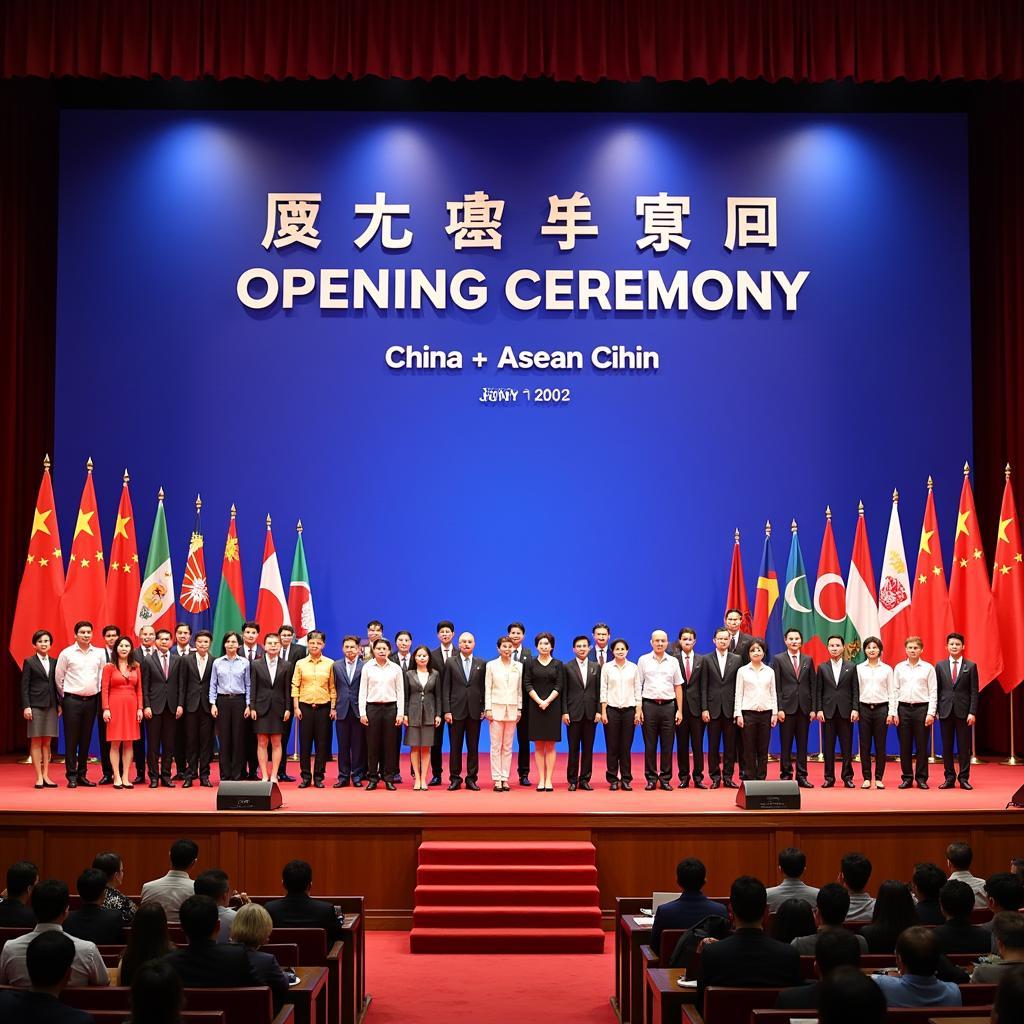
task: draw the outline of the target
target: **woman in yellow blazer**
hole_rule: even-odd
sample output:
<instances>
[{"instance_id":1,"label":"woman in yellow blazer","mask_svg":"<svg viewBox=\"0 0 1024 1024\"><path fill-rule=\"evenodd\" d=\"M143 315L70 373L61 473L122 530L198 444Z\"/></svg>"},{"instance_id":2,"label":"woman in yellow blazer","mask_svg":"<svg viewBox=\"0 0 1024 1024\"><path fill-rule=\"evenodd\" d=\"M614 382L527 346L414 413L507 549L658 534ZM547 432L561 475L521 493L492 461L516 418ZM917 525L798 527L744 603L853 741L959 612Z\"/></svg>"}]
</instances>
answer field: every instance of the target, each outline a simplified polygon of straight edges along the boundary
<instances>
[{"instance_id":1,"label":"woman in yellow blazer","mask_svg":"<svg viewBox=\"0 0 1024 1024\"><path fill-rule=\"evenodd\" d=\"M522 713L522 664L512 660L513 642L508 635L500 637L497 643L499 657L487 663L485 675L485 714L489 722L491 773L495 792L508 792L513 740L516 734L516 727Z\"/></svg>"}]
</instances>

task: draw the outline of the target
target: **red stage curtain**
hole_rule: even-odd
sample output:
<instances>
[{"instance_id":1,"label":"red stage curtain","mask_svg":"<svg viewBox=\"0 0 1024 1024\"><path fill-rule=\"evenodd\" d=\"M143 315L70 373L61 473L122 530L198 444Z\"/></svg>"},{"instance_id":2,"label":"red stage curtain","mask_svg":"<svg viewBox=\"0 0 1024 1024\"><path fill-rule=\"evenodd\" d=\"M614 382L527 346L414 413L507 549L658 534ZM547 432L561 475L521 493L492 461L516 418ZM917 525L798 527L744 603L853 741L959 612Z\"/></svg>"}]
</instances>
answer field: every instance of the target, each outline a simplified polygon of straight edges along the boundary
<instances>
[{"instance_id":1,"label":"red stage curtain","mask_svg":"<svg viewBox=\"0 0 1024 1024\"><path fill-rule=\"evenodd\" d=\"M1019 79L1024 71L1024 9L1018 0L717 0L429 0L10 0L4 5L0 76L48 76L296 79L373 76L403 78L549 77L561 81L705 80L710 82L754 79L823 82L848 78L858 82Z\"/></svg>"}]
</instances>

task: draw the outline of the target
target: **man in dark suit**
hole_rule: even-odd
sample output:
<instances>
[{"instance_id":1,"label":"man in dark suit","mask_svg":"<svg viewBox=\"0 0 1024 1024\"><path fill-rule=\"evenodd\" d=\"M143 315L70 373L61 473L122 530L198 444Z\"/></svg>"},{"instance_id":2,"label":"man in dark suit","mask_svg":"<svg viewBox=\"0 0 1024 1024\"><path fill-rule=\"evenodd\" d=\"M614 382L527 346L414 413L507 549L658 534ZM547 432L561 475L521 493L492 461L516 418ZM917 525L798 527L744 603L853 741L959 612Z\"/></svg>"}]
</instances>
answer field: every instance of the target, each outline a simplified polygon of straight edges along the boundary
<instances>
[{"instance_id":1,"label":"man in dark suit","mask_svg":"<svg viewBox=\"0 0 1024 1024\"><path fill-rule=\"evenodd\" d=\"M143 708L147 737L149 786L156 789L158 785L170 788L174 786L171 777L171 763L175 734L175 723L183 714L183 709L179 702L179 690L176 678L173 674L170 658L171 634L166 628L156 632L156 650L142 665Z\"/></svg>"},{"instance_id":2,"label":"man in dark suit","mask_svg":"<svg viewBox=\"0 0 1024 1024\"><path fill-rule=\"evenodd\" d=\"M101 906L107 884L107 877L102 871L90 868L80 874L76 885L81 899L81 906L66 917L62 929L69 935L101 945L124 945L124 924L119 913Z\"/></svg>"},{"instance_id":3,"label":"man in dark suit","mask_svg":"<svg viewBox=\"0 0 1024 1024\"><path fill-rule=\"evenodd\" d=\"M855 666L844 659L845 642L842 636L834 634L827 638L828 659L818 667L816 675L817 696L816 701L818 720L824 723L823 734L825 765L823 788L832 788L835 783L835 743L838 736L842 760L841 777L845 788L854 788L853 778L852 749L853 725L859 718L859 681Z\"/></svg>"},{"instance_id":4,"label":"man in dark suit","mask_svg":"<svg viewBox=\"0 0 1024 1024\"><path fill-rule=\"evenodd\" d=\"M783 988L799 985L801 981L800 956L792 946L769 937L763 930L767 901L766 889L760 881L750 876L741 876L732 883L730 894L730 913L736 930L732 936L717 942L705 941L701 951L702 969L698 984L697 1005L703 1007L705 989L713 985L752 988Z\"/></svg>"},{"instance_id":5,"label":"man in dark suit","mask_svg":"<svg viewBox=\"0 0 1024 1024\"><path fill-rule=\"evenodd\" d=\"M30 905L32 891L38 880L38 869L34 863L27 861L20 861L13 864L8 868L6 878L6 896L0 903L0 927L33 929L37 922L36 916Z\"/></svg>"},{"instance_id":6,"label":"man in dark suit","mask_svg":"<svg viewBox=\"0 0 1024 1024\"><path fill-rule=\"evenodd\" d=\"M106 735L106 728L107 724L103 719L101 711L97 716L97 733L102 773L98 785L110 785L113 781L109 747ZM120 628L112 623L104 626L102 630L103 648L107 663L113 662L115 658L114 649L121 634Z\"/></svg>"},{"instance_id":7,"label":"man in dark suit","mask_svg":"<svg viewBox=\"0 0 1024 1024\"><path fill-rule=\"evenodd\" d=\"M187 755L187 741L185 720L183 716L178 718L175 725L174 754L175 773L172 777L173 782L184 780ZM178 660L192 652L192 628L188 623L178 622L175 627L173 644L170 652L172 669Z\"/></svg>"},{"instance_id":8,"label":"man in dark suit","mask_svg":"<svg viewBox=\"0 0 1024 1024\"><path fill-rule=\"evenodd\" d=\"M532 783L529 776L530 764L529 716L533 703L525 688L525 670L523 676L522 713L516 727L517 739L517 772L520 786L528 786ZM513 642L512 660L524 665L532 659L532 650L524 645L525 627L521 622L509 623L506 633Z\"/></svg>"},{"instance_id":9,"label":"man in dark suit","mask_svg":"<svg viewBox=\"0 0 1024 1024\"><path fill-rule=\"evenodd\" d=\"M191 788L198 778L201 787L211 788L210 769L213 751L215 729L209 699L210 684L214 659L211 653L212 635L209 630L199 630L195 636L195 651L177 660L173 670L177 687L177 704L183 708L185 725L185 764L183 788Z\"/></svg>"},{"instance_id":10,"label":"man in dark suit","mask_svg":"<svg viewBox=\"0 0 1024 1024\"><path fill-rule=\"evenodd\" d=\"M846 966L859 967L861 953L857 938L849 929L839 928L821 932L815 943L815 967L818 978L822 981L838 968ZM820 980L784 989L780 992L775 1005L775 1009L813 1009L818 1007Z\"/></svg>"},{"instance_id":11,"label":"man in dark suit","mask_svg":"<svg viewBox=\"0 0 1024 1024\"><path fill-rule=\"evenodd\" d=\"M69 983L76 950L74 942L59 929L39 933L30 943L26 951L26 968L32 987L28 989L0 992L0 1020L14 1024L94 1024L94 1017L82 1010L68 1006L59 1001L60 993Z\"/></svg>"},{"instance_id":12,"label":"man in dark suit","mask_svg":"<svg viewBox=\"0 0 1024 1024\"><path fill-rule=\"evenodd\" d=\"M481 723L485 709L485 686L486 664L484 659L473 655L475 639L472 633L464 632L459 636L457 653L447 659L442 674L442 713L449 728L449 791L458 790L462 784L462 762L464 741L467 748L466 775L465 785L468 790L479 791L477 782L479 767L479 742Z\"/></svg>"},{"instance_id":13,"label":"man in dark suit","mask_svg":"<svg viewBox=\"0 0 1024 1024\"><path fill-rule=\"evenodd\" d=\"M935 663L937 690L937 715L939 719L943 753L944 781L938 789L952 789L958 780L962 789L973 789L969 781L972 747L970 730L975 724L979 685L977 664L963 657L965 642L962 634L953 632L946 637L948 658ZM954 768L954 740L956 745L959 765L958 774Z\"/></svg>"},{"instance_id":14,"label":"man in dark suit","mask_svg":"<svg viewBox=\"0 0 1024 1024\"><path fill-rule=\"evenodd\" d=\"M133 757L136 773L133 783L138 786L145 782L146 768L146 729L144 724L140 729L140 738L133 743ZM146 660L156 651L155 640L155 630L153 626L145 625L139 632L140 644L135 648L133 653L136 661L143 667Z\"/></svg>"},{"instance_id":15,"label":"man in dark suit","mask_svg":"<svg viewBox=\"0 0 1024 1024\"><path fill-rule=\"evenodd\" d=\"M356 788L362 787L366 772L366 744L365 729L359 720L358 696L363 660L359 657L360 649L359 637L348 635L343 638L342 651L344 656L335 662L334 670L337 698L335 728L337 739L337 756L338 776L333 788L344 788L351 784Z\"/></svg>"},{"instance_id":16,"label":"man in dark suit","mask_svg":"<svg viewBox=\"0 0 1024 1024\"><path fill-rule=\"evenodd\" d=\"M698 858L686 858L677 865L676 874L681 893L677 899L661 905L655 913L650 946L657 956L661 943L661 935L664 930L689 929L707 916L728 917L728 911L724 904L707 899L702 891L706 881L706 867Z\"/></svg>"},{"instance_id":17,"label":"man in dark suit","mask_svg":"<svg viewBox=\"0 0 1024 1024\"><path fill-rule=\"evenodd\" d=\"M308 652L307 648L295 639L295 629L289 625L283 625L279 631L281 642L281 651L280 656L290 663L293 670L297 661L307 656ZM278 775L279 781L292 782L296 779L287 773L288 751L291 744L291 737L293 717L290 717L285 725L285 730L282 734L282 745L283 749L282 768Z\"/></svg>"},{"instance_id":18,"label":"man in dark suit","mask_svg":"<svg viewBox=\"0 0 1024 1024\"><path fill-rule=\"evenodd\" d=\"M678 776L680 788L687 788L690 783L690 753L693 760L693 783L695 788L706 789L704 782L704 756L703 747L705 723L702 717L700 678L702 672L703 656L694 652L697 636L696 629L685 626L678 634L678 651L675 656L679 660L683 682L683 721L675 727Z\"/></svg>"},{"instance_id":19,"label":"man in dark suit","mask_svg":"<svg viewBox=\"0 0 1024 1024\"><path fill-rule=\"evenodd\" d=\"M794 740L796 747L796 781L800 788L814 788L808 779L807 767L809 723L818 710L816 702L817 690L813 660L802 653L803 636L798 628L787 629L784 638L786 650L773 658L771 664L775 673L781 747L780 754L780 779L793 779L792 755Z\"/></svg>"},{"instance_id":20,"label":"man in dark suit","mask_svg":"<svg viewBox=\"0 0 1024 1024\"><path fill-rule=\"evenodd\" d=\"M574 657L566 662L564 670L565 686L562 696L563 722L567 726L568 742L567 778L569 791L592 789L590 781L592 775L593 753L597 724L600 720L600 667L588 658L590 648L589 639L584 635L578 635L573 642Z\"/></svg>"},{"instance_id":21,"label":"man in dark suit","mask_svg":"<svg viewBox=\"0 0 1024 1024\"><path fill-rule=\"evenodd\" d=\"M727 788L738 788L732 777L736 756L736 730L734 714L736 675L741 665L740 656L729 651L730 635L726 627L719 627L714 635L715 650L703 658L700 682L702 720L708 725L708 758L713 790L723 785ZM724 744L724 767L720 763L719 744Z\"/></svg>"},{"instance_id":22,"label":"man in dark suit","mask_svg":"<svg viewBox=\"0 0 1024 1024\"><path fill-rule=\"evenodd\" d=\"M728 608L725 613L724 624L730 633L729 651L740 657L742 666L749 663L749 648L754 636L742 631L743 614L738 608ZM746 761L743 752L744 730L736 729L734 736L736 751L736 757L739 767L739 776L741 781L746 778L745 769ZM769 653L766 647L764 660L767 664L769 658Z\"/></svg>"},{"instance_id":23,"label":"man in dark suit","mask_svg":"<svg viewBox=\"0 0 1024 1024\"><path fill-rule=\"evenodd\" d=\"M439 678L444 679L444 674L447 663L457 652L453 642L455 634L453 621L442 620L437 623L436 631L439 642L439 646L431 651L429 669L439 672ZM435 787L442 785L442 773L443 729L436 729L430 754L431 774L428 786Z\"/></svg>"},{"instance_id":24,"label":"man in dark suit","mask_svg":"<svg viewBox=\"0 0 1024 1024\"><path fill-rule=\"evenodd\" d=\"M256 737L253 720L247 718L243 724L244 752L243 779L254 780L259 779L259 772ZM264 646L258 641L261 631L259 623L248 621L243 624L242 632L243 642L237 653L250 662L250 672L253 662L263 657L265 653Z\"/></svg>"},{"instance_id":25,"label":"man in dark suit","mask_svg":"<svg viewBox=\"0 0 1024 1024\"><path fill-rule=\"evenodd\" d=\"M975 906L975 893L967 883L954 879L946 882L939 891L939 904L946 922L932 929L940 953L951 954L973 953L986 954L991 951L992 935L982 927L971 924L970 915Z\"/></svg>"},{"instance_id":26,"label":"man in dark suit","mask_svg":"<svg viewBox=\"0 0 1024 1024\"><path fill-rule=\"evenodd\" d=\"M326 931L328 949L340 936L340 926L333 906L325 901L311 898L309 894L312 884L313 876L310 864L301 860L292 860L285 865L282 872L282 881L286 894L285 898L269 901L265 906L275 927L319 927Z\"/></svg>"},{"instance_id":27,"label":"man in dark suit","mask_svg":"<svg viewBox=\"0 0 1024 1024\"><path fill-rule=\"evenodd\" d=\"M185 987L213 987L222 988L256 986L259 982L253 972L244 947L229 943L217 943L216 938L220 928L220 921L217 903L210 896L194 895L184 901L179 909L180 924L188 940L187 948L174 950L163 958L177 973Z\"/></svg>"}]
</instances>

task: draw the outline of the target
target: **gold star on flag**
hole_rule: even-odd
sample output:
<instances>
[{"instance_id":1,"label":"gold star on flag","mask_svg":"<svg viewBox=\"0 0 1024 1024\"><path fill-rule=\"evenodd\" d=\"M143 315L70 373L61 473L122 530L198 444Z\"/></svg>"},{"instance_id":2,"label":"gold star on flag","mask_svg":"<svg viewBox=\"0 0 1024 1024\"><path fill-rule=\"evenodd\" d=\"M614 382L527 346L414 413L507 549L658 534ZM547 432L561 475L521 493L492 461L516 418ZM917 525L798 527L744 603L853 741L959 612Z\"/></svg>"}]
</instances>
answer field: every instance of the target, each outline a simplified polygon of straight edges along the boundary
<instances>
[{"instance_id":1,"label":"gold star on flag","mask_svg":"<svg viewBox=\"0 0 1024 1024\"><path fill-rule=\"evenodd\" d=\"M72 553L69 558L69 564L74 563L76 560L76 554Z\"/></svg>"},{"instance_id":2,"label":"gold star on flag","mask_svg":"<svg viewBox=\"0 0 1024 1024\"><path fill-rule=\"evenodd\" d=\"M923 574L921 574L918 578L918 583L923 584L927 582L927 576Z\"/></svg>"},{"instance_id":3,"label":"gold star on flag","mask_svg":"<svg viewBox=\"0 0 1024 1024\"><path fill-rule=\"evenodd\" d=\"M983 554L981 550L976 548L973 553L973 557L976 559L980 559Z\"/></svg>"},{"instance_id":4,"label":"gold star on flag","mask_svg":"<svg viewBox=\"0 0 1024 1024\"><path fill-rule=\"evenodd\" d=\"M123 536L127 541L128 537L126 529L127 524L131 521L131 517L121 517L119 514L116 519L115 530L114 537Z\"/></svg>"},{"instance_id":5,"label":"gold star on flag","mask_svg":"<svg viewBox=\"0 0 1024 1024\"><path fill-rule=\"evenodd\" d=\"M81 568L88 568L90 564L90 559L82 558L79 563Z\"/></svg>"},{"instance_id":6,"label":"gold star on flag","mask_svg":"<svg viewBox=\"0 0 1024 1024\"><path fill-rule=\"evenodd\" d=\"M93 532L91 528L90 522L95 512L86 512L80 508L79 511L74 536L77 537L79 533L84 532L93 537Z\"/></svg>"},{"instance_id":7,"label":"gold star on flag","mask_svg":"<svg viewBox=\"0 0 1024 1024\"><path fill-rule=\"evenodd\" d=\"M1022 553L1019 552L1015 554L1014 559L1017 562L1022 562Z\"/></svg>"},{"instance_id":8,"label":"gold star on flag","mask_svg":"<svg viewBox=\"0 0 1024 1024\"><path fill-rule=\"evenodd\" d=\"M50 531L47 525L47 520L54 510L49 509L42 513L37 507L34 511L34 519L30 539L38 532L43 532L49 536Z\"/></svg>"},{"instance_id":9,"label":"gold star on flag","mask_svg":"<svg viewBox=\"0 0 1024 1024\"><path fill-rule=\"evenodd\" d=\"M1007 565L1002 565L1000 568L1000 573L1003 575L1008 575L1012 567L1013 566Z\"/></svg>"},{"instance_id":10,"label":"gold star on flag","mask_svg":"<svg viewBox=\"0 0 1024 1024\"><path fill-rule=\"evenodd\" d=\"M40 567L46 567L48 564L48 560L44 557L40 557L38 563Z\"/></svg>"},{"instance_id":11,"label":"gold star on flag","mask_svg":"<svg viewBox=\"0 0 1024 1024\"><path fill-rule=\"evenodd\" d=\"M966 568L968 564L967 560L963 558L959 559L959 564L961 568Z\"/></svg>"},{"instance_id":12,"label":"gold star on flag","mask_svg":"<svg viewBox=\"0 0 1024 1024\"><path fill-rule=\"evenodd\" d=\"M922 529L920 544L920 551L930 554L930 539L933 535L935 531L927 531Z\"/></svg>"},{"instance_id":13,"label":"gold star on flag","mask_svg":"<svg viewBox=\"0 0 1024 1024\"><path fill-rule=\"evenodd\" d=\"M30 553L27 557L27 561L30 565L34 562L35 558L35 556L31 554Z\"/></svg>"},{"instance_id":14,"label":"gold star on flag","mask_svg":"<svg viewBox=\"0 0 1024 1024\"><path fill-rule=\"evenodd\" d=\"M103 558L103 554L102 550L97 550L94 557L97 562L102 562Z\"/></svg>"},{"instance_id":15,"label":"gold star on flag","mask_svg":"<svg viewBox=\"0 0 1024 1024\"><path fill-rule=\"evenodd\" d=\"M970 514L970 510L966 510L958 513L958 522L955 537L961 534L970 535L966 525L967 520Z\"/></svg>"},{"instance_id":16,"label":"gold star on flag","mask_svg":"<svg viewBox=\"0 0 1024 1024\"><path fill-rule=\"evenodd\" d=\"M117 571L120 567L120 563L117 561L115 561L111 563L111 568L113 571Z\"/></svg>"},{"instance_id":17,"label":"gold star on flag","mask_svg":"<svg viewBox=\"0 0 1024 1024\"><path fill-rule=\"evenodd\" d=\"M127 563L123 565L122 569L125 574L130 574L131 570L130 566Z\"/></svg>"},{"instance_id":18,"label":"gold star on flag","mask_svg":"<svg viewBox=\"0 0 1024 1024\"><path fill-rule=\"evenodd\" d=\"M139 560L137 552L136 554L133 554L132 559L134 563L138 563Z\"/></svg>"},{"instance_id":19,"label":"gold star on flag","mask_svg":"<svg viewBox=\"0 0 1024 1024\"><path fill-rule=\"evenodd\" d=\"M934 566L932 570L933 575L937 576L941 575L942 569L938 566Z\"/></svg>"},{"instance_id":20,"label":"gold star on flag","mask_svg":"<svg viewBox=\"0 0 1024 1024\"><path fill-rule=\"evenodd\" d=\"M60 547L53 549L52 556L55 558L60 558L62 553Z\"/></svg>"}]
</instances>

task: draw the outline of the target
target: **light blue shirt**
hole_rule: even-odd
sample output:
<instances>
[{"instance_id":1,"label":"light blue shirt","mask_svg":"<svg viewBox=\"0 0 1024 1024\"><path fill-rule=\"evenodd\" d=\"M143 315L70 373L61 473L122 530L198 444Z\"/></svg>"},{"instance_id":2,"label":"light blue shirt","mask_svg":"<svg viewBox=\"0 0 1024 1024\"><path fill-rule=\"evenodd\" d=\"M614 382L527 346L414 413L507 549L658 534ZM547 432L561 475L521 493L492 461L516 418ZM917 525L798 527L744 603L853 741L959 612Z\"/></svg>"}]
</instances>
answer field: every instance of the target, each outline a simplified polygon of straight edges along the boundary
<instances>
[{"instance_id":1,"label":"light blue shirt","mask_svg":"<svg viewBox=\"0 0 1024 1024\"><path fill-rule=\"evenodd\" d=\"M881 989L885 996L888 1007L953 1006L962 1006L962 999L959 986L952 982L940 981L936 976L917 976L908 974L901 976L888 976L874 975L873 979Z\"/></svg>"},{"instance_id":2,"label":"light blue shirt","mask_svg":"<svg viewBox=\"0 0 1024 1024\"><path fill-rule=\"evenodd\" d=\"M246 706L250 704L250 664L244 657L238 656L232 659L225 655L216 659L212 667L209 700L212 706L216 705L218 695L244 695Z\"/></svg>"}]
</instances>

